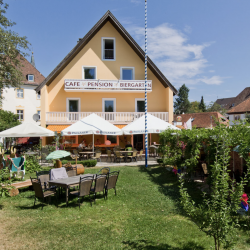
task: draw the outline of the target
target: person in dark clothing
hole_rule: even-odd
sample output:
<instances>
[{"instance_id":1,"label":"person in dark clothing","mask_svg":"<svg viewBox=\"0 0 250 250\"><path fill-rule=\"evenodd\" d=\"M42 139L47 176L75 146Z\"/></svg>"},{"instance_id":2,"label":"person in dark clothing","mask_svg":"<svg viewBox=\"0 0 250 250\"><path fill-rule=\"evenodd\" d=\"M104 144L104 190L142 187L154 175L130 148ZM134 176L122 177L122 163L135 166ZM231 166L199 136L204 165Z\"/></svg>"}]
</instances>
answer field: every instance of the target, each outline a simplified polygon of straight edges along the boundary
<instances>
[{"instance_id":1,"label":"person in dark clothing","mask_svg":"<svg viewBox=\"0 0 250 250\"><path fill-rule=\"evenodd\" d=\"M129 140L125 146L125 148L132 147L132 144L131 146L130 142Z\"/></svg>"}]
</instances>

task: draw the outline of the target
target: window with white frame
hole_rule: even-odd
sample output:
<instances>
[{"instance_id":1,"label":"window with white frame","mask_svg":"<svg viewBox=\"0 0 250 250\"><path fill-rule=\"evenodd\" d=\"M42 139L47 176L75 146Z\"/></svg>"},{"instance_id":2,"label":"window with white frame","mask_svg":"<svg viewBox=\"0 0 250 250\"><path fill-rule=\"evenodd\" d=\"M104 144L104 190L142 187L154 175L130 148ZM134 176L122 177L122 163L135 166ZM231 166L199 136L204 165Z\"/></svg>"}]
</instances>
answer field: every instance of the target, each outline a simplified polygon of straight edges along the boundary
<instances>
[{"instance_id":1,"label":"window with white frame","mask_svg":"<svg viewBox=\"0 0 250 250\"><path fill-rule=\"evenodd\" d=\"M23 121L24 119L24 110L17 110L18 119L19 121Z\"/></svg>"},{"instance_id":2,"label":"window with white frame","mask_svg":"<svg viewBox=\"0 0 250 250\"><path fill-rule=\"evenodd\" d=\"M28 81L30 82L34 82L34 75L30 74L28 74Z\"/></svg>"},{"instance_id":3,"label":"window with white frame","mask_svg":"<svg viewBox=\"0 0 250 250\"><path fill-rule=\"evenodd\" d=\"M123 80L134 80L134 67L121 67L120 76L122 81Z\"/></svg>"},{"instance_id":4,"label":"window with white frame","mask_svg":"<svg viewBox=\"0 0 250 250\"><path fill-rule=\"evenodd\" d=\"M83 79L94 79L98 78L96 76L96 67L85 67L84 65L83 70Z\"/></svg>"},{"instance_id":5,"label":"window with white frame","mask_svg":"<svg viewBox=\"0 0 250 250\"><path fill-rule=\"evenodd\" d=\"M135 112L145 112L145 99L141 98L136 98L135 101Z\"/></svg>"},{"instance_id":6,"label":"window with white frame","mask_svg":"<svg viewBox=\"0 0 250 250\"><path fill-rule=\"evenodd\" d=\"M18 98L24 98L24 89L18 88L20 89L15 90L17 91L16 96Z\"/></svg>"},{"instance_id":7,"label":"window with white frame","mask_svg":"<svg viewBox=\"0 0 250 250\"><path fill-rule=\"evenodd\" d=\"M111 38L105 37L106 38L102 38L102 59L105 60L115 60L116 56L115 58L115 38Z\"/></svg>"},{"instance_id":8,"label":"window with white frame","mask_svg":"<svg viewBox=\"0 0 250 250\"><path fill-rule=\"evenodd\" d=\"M105 112L116 112L116 98L103 98L102 101L102 111Z\"/></svg>"},{"instance_id":9,"label":"window with white frame","mask_svg":"<svg viewBox=\"0 0 250 250\"><path fill-rule=\"evenodd\" d=\"M239 121L241 118L239 114L238 115L234 115L234 119L235 121Z\"/></svg>"}]
</instances>

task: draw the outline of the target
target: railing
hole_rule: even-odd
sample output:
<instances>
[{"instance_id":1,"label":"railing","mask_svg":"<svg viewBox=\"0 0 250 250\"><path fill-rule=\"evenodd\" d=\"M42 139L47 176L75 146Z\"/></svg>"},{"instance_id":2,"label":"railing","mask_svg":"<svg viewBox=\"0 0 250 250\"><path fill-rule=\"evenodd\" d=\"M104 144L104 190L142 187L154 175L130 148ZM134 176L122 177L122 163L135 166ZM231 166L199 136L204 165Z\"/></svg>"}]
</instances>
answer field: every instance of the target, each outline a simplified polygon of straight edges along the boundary
<instances>
[{"instance_id":1,"label":"railing","mask_svg":"<svg viewBox=\"0 0 250 250\"><path fill-rule=\"evenodd\" d=\"M80 120L84 118L93 113L94 113L108 121L115 124L127 124L139 118L145 114L144 112L47 112L46 115L46 124L72 124L79 120ZM148 113L168 122L168 112L148 112Z\"/></svg>"}]
</instances>

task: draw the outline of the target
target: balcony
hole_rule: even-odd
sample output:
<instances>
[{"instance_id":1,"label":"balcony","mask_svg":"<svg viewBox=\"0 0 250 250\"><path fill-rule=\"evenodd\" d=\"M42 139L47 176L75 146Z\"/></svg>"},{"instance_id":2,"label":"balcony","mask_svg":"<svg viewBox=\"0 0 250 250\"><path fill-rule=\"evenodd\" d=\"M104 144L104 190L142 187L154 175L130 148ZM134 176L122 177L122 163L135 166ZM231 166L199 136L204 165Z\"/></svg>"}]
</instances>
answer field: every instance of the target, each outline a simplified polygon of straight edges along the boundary
<instances>
[{"instance_id":1,"label":"balcony","mask_svg":"<svg viewBox=\"0 0 250 250\"><path fill-rule=\"evenodd\" d=\"M46 124L72 124L86 117L91 114L93 113L91 112L46 112ZM144 112L93 112L108 121L114 124L128 124L139 118L145 114ZM168 122L168 112L148 112L148 113Z\"/></svg>"}]
</instances>

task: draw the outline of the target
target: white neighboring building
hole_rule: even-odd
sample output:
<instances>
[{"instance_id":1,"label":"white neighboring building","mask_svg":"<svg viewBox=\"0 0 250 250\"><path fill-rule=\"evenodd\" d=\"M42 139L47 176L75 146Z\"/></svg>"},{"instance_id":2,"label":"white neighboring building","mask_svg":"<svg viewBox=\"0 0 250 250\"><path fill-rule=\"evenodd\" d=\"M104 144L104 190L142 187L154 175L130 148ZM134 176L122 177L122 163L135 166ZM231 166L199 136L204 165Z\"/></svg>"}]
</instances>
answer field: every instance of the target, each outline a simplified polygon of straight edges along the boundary
<instances>
[{"instance_id":1,"label":"white neighboring building","mask_svg":"<svg viewBox=\"0 0 250 250\"><path fill-rule=\"evenodd\" d=\"M4 98L2 102L2 110L7 110L19 115L19 120L22 122L31 122L37 123L33 120L33 114L39 114L40 116L41 106L40 95L36 94L35 88L41 83L42 83L45 78L35 67L34 58L32 54L31 63L25 59L21 62L23 65L22 72L25 79L19 89L11 87L2 89L2 94ZM41 125L40 124L40 118L37 124Z\"/></svg>"}]
</instances>

